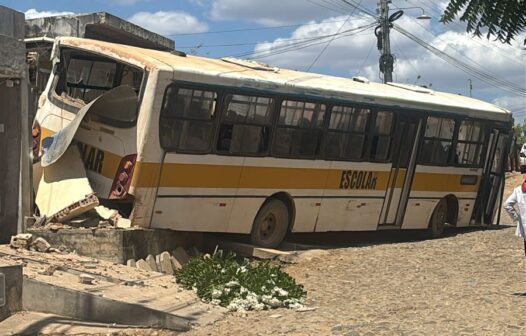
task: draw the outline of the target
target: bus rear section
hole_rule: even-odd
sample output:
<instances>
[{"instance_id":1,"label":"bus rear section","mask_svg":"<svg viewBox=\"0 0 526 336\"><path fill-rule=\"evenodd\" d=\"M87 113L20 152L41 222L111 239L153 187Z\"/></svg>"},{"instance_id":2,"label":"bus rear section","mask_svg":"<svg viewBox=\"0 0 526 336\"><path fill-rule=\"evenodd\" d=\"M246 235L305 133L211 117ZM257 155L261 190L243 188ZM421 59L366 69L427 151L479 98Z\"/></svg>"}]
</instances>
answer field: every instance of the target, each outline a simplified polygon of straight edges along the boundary
<instances>
[{"instance_id":1,"label":"bus rear section","mask_svg":"<svg viewBox=\"0 0 526 336\"><path fill-rule=\"evenodd\" d=\"M54 59L54 67L46 88L39 100L39 106L32 130L33 140L34 172L34 185L37 190L42 174L42 155L51 150L58 150L54 147L46 148L48 143L66 141L63 133L68 132L72 135L71 146L75 146L84 165L89 183L100 203L119 210L121 215L128 216L133 206L133 197L129 192L137 155L137 123L139 107L139 98L145 85L145 72L139 65L126 63L114 58L84 49L80 47L57 43L54 47L58 49ZM44 169L52 169L52 164ZM60 151L56 156L62 156Z\"/></svg>"}]
</instances>

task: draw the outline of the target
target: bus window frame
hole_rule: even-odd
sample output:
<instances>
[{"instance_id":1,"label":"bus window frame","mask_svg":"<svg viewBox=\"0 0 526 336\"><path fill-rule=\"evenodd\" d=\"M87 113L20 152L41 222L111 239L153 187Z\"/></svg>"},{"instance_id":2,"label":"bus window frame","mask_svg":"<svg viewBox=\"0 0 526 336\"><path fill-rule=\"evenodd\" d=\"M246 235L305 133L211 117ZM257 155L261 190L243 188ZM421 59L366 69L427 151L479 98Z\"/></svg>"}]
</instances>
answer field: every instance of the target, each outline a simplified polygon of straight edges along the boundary
<instances>
[{"instance_id":1,"label":"bus window frame","mask_svg":"<svg viewBox=\"0 0 526 336\"><path fill-rule=\"evenodd\" d=\"M426 122L428 117L432 117L453 119L455 122L455 127L451 146L452 148L447 162L443 164L422 162L421 157L422 145L425 137L422 134L419 144L420 149L417 158L417 165L435 167L444 167L467 168L483 168L484 162L484 158L481 159L479 164L473 165L468 165L455 163L454 156L456 153L456 148L458 141L458 137L461 121L470 121L481 122L483 125L482 129L484 133L484 141L482 144L482 152L486 154L489 140L489 126L492 121L479 118L469 118L448 113L431 111L427 111L422 116ZM505 123L498 123L492 128L505 128Z\"/></svg>"},{"instance_id":2,"label":"bus window frame","mask_svg":"<svg viewBox=\"0 0 526 336\"><path fill-rule=\"evenodd\" d=\"M75 100L78 98L69 97L65 99L58 95L56 88L61 75L67 75L64 73L59 73L67 71L65 67L65 61L63 51L68 50L93 55L93 59L99 59L107 61L110 60L118 65L118 64L125 65L138 70L142 71L142 78L137 97L138 99L138 106L134 121L130 122L120 122L113 120L110 121L102 118L100 123L112 127L123 129L130 129L136 127L139 118L139 114L149 77L149 73L145 68L141 68L118 59L108 56L99 54L95 52L77 48L68 47L64 48L60 48L60 61L54 65L52 70L53 76L53 80L48 91L47 96L48 100L54 105L76 115L82 106L76 106L68 102L68 99ZM74 58L82 59L83 55ZM92 60L87 55L83 57ZM117 76L118 69L116 69L116 74ZM83 106L87 104L85 102Z\"/></svg>"},{"instance_id":3,"label":"bus window frame","mask_svg":"<svg viewBox=\"0 0 526 336\"><path fill-rule=\"evenodd\" d=\"M371 108L372 118L370 118L369 127L367 134L367 146L364 153L364 160L361 161L375 163L392 163L393 155L393 144L396 139L398 132L399 114L403 112L397 111L391 108L377 108ZM390 143L389 152L385 160L381 160L371 158L371 151L373 139L374 136L377 135L374 130L376 124L377 112L387 112L392 113L393 118L392 119L391 127L389 136L390 138Z\"/></svg>"},{"instance_id":4,"label":"bus window frame","mask_svg":"<svg viewBox=\"0 0 526 336\"><path fill-rule=\"evenodd\" d=\"M276 100L274 108L274 117L271 132L271 143L269 156L277 158L309 160L314 160L321 159L322 142L325 137L326 128L329 112L330 103L328 100L320 99L302 99L301 97L297 98L290 95L276 95ZM317 130L317 141L314 156L302 156L284 155L276 154L274 151L274 146L276 142L277 129L280 128L279 121L283 101L292 101L325 105L325 109L321 127L317 128L304 128L297 126L281 125L281 128L291 129L308 130Z\"/></svg>"},{"instance_id":5,"label":"bus window frame","mask_svg":"<svg viewBox=\"0 0 526 336\"><path fill-rule=\"evenodd\" d=\"M366 154L366 148L368 147L369 135L371 124L372 119L375 112L371 107L366 107L362 105L349 103L345 104L335 103L327 104L327 111L328 109L326 120L324 121L323 132L322 138L320 142L319 158L328 161L353 162L364 162ZM341 158L328 158L326 154L326 146L329 132L333 132L342 134L359 135L363 135L364 138L361 150L362 150L361 155L359 159ZM358 109L366 109L369 111L365 127L363 132L353 131L348 131L334 130L329 128L334 106L335 107L340 107Z\"/></svg>"},{"instance_id":6,"label":"bus window frame","mask_svg":"<svg viewBox=\"0 0 526 336\"><path fill-rule=\"evenodd\" d=\"M157 125L158 131L158 139L160 148L166 153L201 155L206 155L216 153L214 144L216 143L218 134L219 125L219 121L222 115L218 114L221 112L225 96L222 91L207 85L201 85L197 84L195 85L181 84L177 81L173 81L167 85L164 91ZM173 86L177 89L198 90L216 92L216 101L212 121L212 132L208 146L207 151L172 149L167 149L162 146L161 141L161 128L160 128L163 109L164 107L168 89ZM199 119L177 118L180 120L197 120Z\"/></svg>"},{"instance_id":7,"label":"bus window frame","mask_svg":"<svg viewBox=\"0 0 526 336\"><path fill-rule=\"evenodd\" d=\"M209 154L214 154L224 156L251 157L270 157L272 143L274 132L274 120L276 112L276 107L279 103L279 99L277 95L272 95L271 93L265 94L266 92L261 93L257 92L251 92L247 90L237 90L233 88L228 89L218 89L218 101L216 105L216 123L214 126L212 147ZM272 100L272 107L270 113L270 122L268 126L269 132L269 137L266 151L259 153L231 153L224 151L217 150L217 144L219 140L221 124L223 120L223 116L228 105L227 98L234 95L238 95L254 97L270 98ZM261 124L243 123L242 125L262 127L266 125ZM230 125L235 123L226 122ZM207 87L214 87L205 85ZM219 105L219 99L221 102ZM220 107L218 111L218 106Z\"/></svg>"}]
</instances>

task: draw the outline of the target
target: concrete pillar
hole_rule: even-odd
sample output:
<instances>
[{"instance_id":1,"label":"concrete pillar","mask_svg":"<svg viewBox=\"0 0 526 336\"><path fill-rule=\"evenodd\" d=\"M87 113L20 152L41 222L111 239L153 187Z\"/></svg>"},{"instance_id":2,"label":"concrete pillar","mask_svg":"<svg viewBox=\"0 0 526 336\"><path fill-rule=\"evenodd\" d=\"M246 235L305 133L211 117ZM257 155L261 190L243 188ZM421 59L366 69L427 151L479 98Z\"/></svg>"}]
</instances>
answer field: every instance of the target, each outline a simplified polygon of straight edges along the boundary
<instances>
[{"instance_id":1,"label":"concrete pillar","mask_svg":"<svg viewBox=\"0 0 526 336\"><path fill-rule=\"evenodd\" d=\"M29 154L27 110L28 106L27 75L25 58L24 29L24 14L0 5L0 159L0 243L7 243L11 235L16 234L22 227L23 216L27 215L29 211L27 199L30 195L30 187L27 180L29 173ZM23 189L19 187L23 183Z\"/></svg>"}]
</instances>

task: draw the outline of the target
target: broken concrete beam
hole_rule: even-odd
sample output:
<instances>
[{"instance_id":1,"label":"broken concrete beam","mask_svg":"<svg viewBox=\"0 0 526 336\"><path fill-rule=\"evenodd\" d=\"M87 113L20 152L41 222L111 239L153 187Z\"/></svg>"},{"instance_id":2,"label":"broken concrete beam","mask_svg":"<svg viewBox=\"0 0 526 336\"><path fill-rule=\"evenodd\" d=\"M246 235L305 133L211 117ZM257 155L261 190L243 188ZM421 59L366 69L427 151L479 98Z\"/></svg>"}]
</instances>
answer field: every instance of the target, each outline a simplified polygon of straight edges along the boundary
<instances>
[{"instance_id":1,"label":"broken concrete beam","mask_svg":"<svg viewBox=\"0 0 526 336\"><path fill-rule=\"evenodd\" d=\"M62 222L75 217L96 207L99 203L87 179L86 172L79 150L76 146L71 146L58 161L47 167L43 168L42 176L39 185L35 201L39 208L41 215L51 218L58 222Z\"/></svg>"},{"instance_id":2,"label":"broken concrete beam","mask_svg":"<svg viewBox=\"0 0 526 336\"><path fill-rule=\"evenodd\" d=\"M179 246L173 252L172 250L172 254L181 264L182 265L186 264L189 260L189 257L187 253L183 248Z\"/></svg>"},{"instance_id":3,"label":"broken concrete beam","mask_svg":"<svg viewBox=\"0 0 526 336\"><path fill-rule=\"evenodd\" d=\"M10 246L13 248L18 249L20 248L27 249L31 243L32 239L32 234L17 234L19 235L12 236L10 242Z\"/></svg>"},{"instance_id":4,"label":"broken concrete beam","mask_svg":"<svg viewBox=\"0 0 526 336\"><path fill-rule=\"evenodd\" d=\"M135 269L136 265L136 261L133 259L128 259L126 265L129 267L134 267Z\"/></svg>"},{"instance_id":5,"label":"broken concrete beam","mask_svg":"<svg viewBox=\"0 0 526 336\"><path fill-rule=\"evenodd\" d=\"M219 246L219 248L227 251L231 251L236 253L237 255L247 257L253 257L261 259L273 259L283 255L290 255L292 252L278 250L269 248L263 248L255 246L250 244L242 243L221 239L216 239L212 237L207 237L207 243L213 246Z\"/></svg>"},{"instance_id":6,"label":"broken concrete beam","mask_svg":"<svg viewBox=\"0 0 526 336\"><path fill-rule=\"evenodd\" d=\"M93 276L86 274L80 274L79 277L79 282L83 284L88 284L90 285L94 283L92 282L96 280L95 279Z\"/></svg>"},{"instance_id":7,"label":"broken concrete beam","mask_svg":"<svg viewBox=\"0 0 526 336\"><path fill-rule=\"evenodd\" d=\"M171 257L172 257L169 253L165 251L160 254L160 262L163 273L167 274L172 275L174 274L174 270L172 264Z\"/></svg>"},{"instance_id":8,"label":"broken concrete beam","mask_svg":"<svg viewBox=\"0 0 526 336\"><path fill-rule=\"evenodd\" d=\"M136 266L139 270L140 269L147 271L152 271L151 267L150 267L149 263L142 259L141 259L136 262Z\"/></svg>"},{"instance_id":9,"label":"broken concrete beam","mask_svg":"<svg viewBox=\"0 0 526 336\"><path fill-rule=\"evenodd\" d=\"M152 271L158 272L157 265L155 259L152 255L148 255L146 258L146 261L149 265Z\"/></svg>"},{"instance_id":10,"label":"broken concrete beam","mask_svg":"<svg viewBox=\"0 0 526 336\"><path fill-rule=\"evenodd\" d=\"M41 252L48 252L51 247L51 245L44 239L40 237L38 237L33 241L31 245L36 251Z\"/></svg>"}]
</instances>

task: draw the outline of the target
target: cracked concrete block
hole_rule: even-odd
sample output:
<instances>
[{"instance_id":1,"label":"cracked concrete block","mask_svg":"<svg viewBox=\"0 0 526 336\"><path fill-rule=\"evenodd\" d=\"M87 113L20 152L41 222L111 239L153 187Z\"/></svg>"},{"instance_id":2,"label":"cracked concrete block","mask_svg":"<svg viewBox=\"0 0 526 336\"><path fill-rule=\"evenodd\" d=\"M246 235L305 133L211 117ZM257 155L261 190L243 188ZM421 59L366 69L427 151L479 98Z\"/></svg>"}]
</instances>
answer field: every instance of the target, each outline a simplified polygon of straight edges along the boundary
<instances>
[{"instance_id":1,"label":"cracked concrete block","mask_svg":"<svg viewBox=\"0 0 526 336\"><path fill-rule=\"evenodd\" d=\"M186 264L189 260L189 257L187 253L183 248L179 246L173 252L172 250L172 254L180 263L182 265Z\"/></svg>"},{"instance_id":2,"label":"cracked concrete block","mask_svg":"<svg viewBox=\"0 0 526 336\"><path fill-rule=\"evenodd\" d=\"M174 271L175 270L181 269L183 265L174 257L172 255L170 258Z\"/></svg>"},{"instance_id":3,"label":"cracked concrete block","mask_svg":"<svg viewBox=\"0 0 526 336\"><path fill-rule=\"evenodd\" d=\"M152 271L151 267L150 267L149 263L142 259L141 259L136 262L136 267L143 270L148 271Z\"/></svg>"},{"instance_id":4,"label":"cracked concrete block","mask_svg":"<svg viewBox=\"0 0 526 336\"><path fill-rule=\"evenodd\" d=\"M33 241L31 245L39 252L48 252L51 247L51 245L44 239L40 237L38 237Z\"/></svg>"},{"instance_id":5,"label":"cracked concrete block","mask_svg":"<svg viewBox=\"0 0 526 336\"><path fill-rule=\"evenodd\" d=\"M156 263L155 259L152 255L148 255L146 258L146 261L149 265L152 271L158 272L157 264Z\"/></svg>"},{"instance_id":6,"label":"cracked concrete block","mask_svg":"<svg viewBox=\"0 0 526 336\"><path fill-rule=\"evenodd\" d=\"M168 252L164 251L166 252L162 252L160 256L160 262L163 272L163 273L167 274L172 275L174 274L174 270L172 265L171 256Z\"/></svg>"},{"instance_id":7,"label":"cracked concrete block","mask_svg":"<svg viewBox=\"0 0 526 336\"><path fill-rule=\"evenodd\" d=\"M96 279L92 276L87 274L80 274L79 277L79 282L83 284L88 284L92 285L95 280Z\"/></svg>"},{"instance_id":8,"label":"cracked concrete block","mask_svg":"<svg viewBox=\"0 0 526 336\"><path fill-rule=\"evenodd\" d=\"M29 246L32 240L32 234L17 234L19 235L12 236L10 241L10 245L11 247L16 249L21 248L27 249Z\"/></svg>"}]
</instances>

